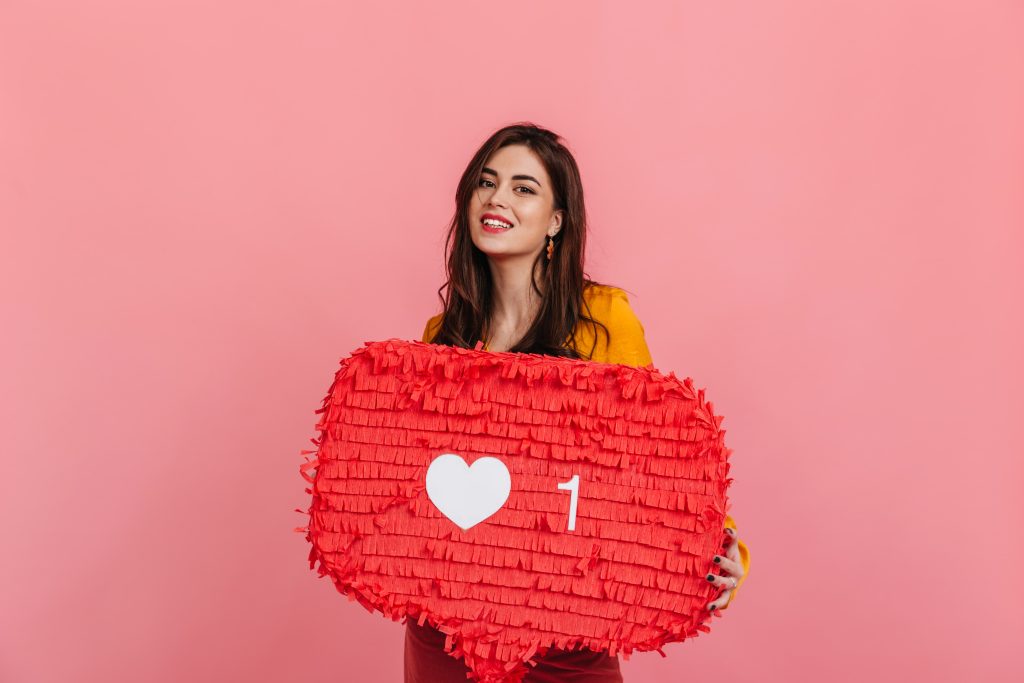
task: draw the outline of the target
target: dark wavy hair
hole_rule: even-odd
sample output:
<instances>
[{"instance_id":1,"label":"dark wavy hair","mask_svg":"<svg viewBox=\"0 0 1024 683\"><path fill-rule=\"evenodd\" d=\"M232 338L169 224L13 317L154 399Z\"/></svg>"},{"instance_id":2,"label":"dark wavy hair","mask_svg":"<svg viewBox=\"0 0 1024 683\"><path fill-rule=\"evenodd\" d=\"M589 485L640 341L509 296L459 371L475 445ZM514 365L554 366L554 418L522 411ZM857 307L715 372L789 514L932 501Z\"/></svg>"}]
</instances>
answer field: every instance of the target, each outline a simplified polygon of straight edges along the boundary
<instances>
[{"instance_id":1,"label":"dark wavy hair","mask_svg":"<svg viewBox=\"0 0 1024 683\"><path fill-rule=\"evenodd\" d=\"M554 238L554 254L549 262L543 249L533 265L531 284L542 300L540 310L526 333L509 351L589 359L596 348L597 326L602 327L610 344L610 333L605 325L590 316L583 295L586 287L603 284L589 278L584 271L587 223L582 184L576 161L559 136L548 130L528 122L521 122L500 129L491 135L475 153L462 175L456 193L456 211L448 229L446 241L446 281L437 291L443 305L442 323L430 343L472 348L481 340L491 318L493 283L486 255L473 244L468 223L468 207L481 178L483 167L494 152L508 145L525 145L541 159L552 182L555 210L564 210L561 228ZM576 329L580 321L595 326L594 344L585 356L577 346ZM537 282L538 262L546 291L542 291Z\"/></svg>"}]
</instances>

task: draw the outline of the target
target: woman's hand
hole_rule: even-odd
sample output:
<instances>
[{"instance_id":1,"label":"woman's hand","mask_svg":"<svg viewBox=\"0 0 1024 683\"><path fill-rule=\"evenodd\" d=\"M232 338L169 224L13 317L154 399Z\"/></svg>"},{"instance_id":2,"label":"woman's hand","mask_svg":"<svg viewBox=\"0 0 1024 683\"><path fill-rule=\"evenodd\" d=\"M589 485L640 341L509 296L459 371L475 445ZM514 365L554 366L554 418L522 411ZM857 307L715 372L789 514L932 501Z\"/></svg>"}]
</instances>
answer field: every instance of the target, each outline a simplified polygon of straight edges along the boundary
<instances>
[{"instance_id":1,"label":"woman's hand","mask_svg":"<svg viewBox=\"0 0 1024 683\"><path fill-rule=\"evenodd\" d=\"M713 574L708 574L706 578L717 586L726 588L715 600L707 605L708 610L712 612L727 605L733 590L738 584L744 575L744 570L739 552L739 540L735 529L726 527L724 531L732 537L725 544L724 556L716 555L713 560L721 569L723 575Z\"/></svg>"}]
</instances>

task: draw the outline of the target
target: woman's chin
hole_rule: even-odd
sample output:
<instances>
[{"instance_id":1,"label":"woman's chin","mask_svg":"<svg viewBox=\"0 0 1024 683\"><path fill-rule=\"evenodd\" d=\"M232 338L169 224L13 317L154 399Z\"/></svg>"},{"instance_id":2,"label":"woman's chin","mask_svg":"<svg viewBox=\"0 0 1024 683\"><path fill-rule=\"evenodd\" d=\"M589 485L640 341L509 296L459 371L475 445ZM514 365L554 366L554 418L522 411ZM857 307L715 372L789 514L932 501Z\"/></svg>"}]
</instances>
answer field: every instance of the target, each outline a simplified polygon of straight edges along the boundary
<instances>
[{"instance_id":1,"label":"woman's chin","mask_svg":"<svg viewBox=\"0 0 1024 683\"><path fill-rule=\"evenodd\" d=\"M506 249L484 248L480 250L489 258L495 260L505 260L517 258L524 258L529 255L512 249Z\"/></svg>"}]
</instances>

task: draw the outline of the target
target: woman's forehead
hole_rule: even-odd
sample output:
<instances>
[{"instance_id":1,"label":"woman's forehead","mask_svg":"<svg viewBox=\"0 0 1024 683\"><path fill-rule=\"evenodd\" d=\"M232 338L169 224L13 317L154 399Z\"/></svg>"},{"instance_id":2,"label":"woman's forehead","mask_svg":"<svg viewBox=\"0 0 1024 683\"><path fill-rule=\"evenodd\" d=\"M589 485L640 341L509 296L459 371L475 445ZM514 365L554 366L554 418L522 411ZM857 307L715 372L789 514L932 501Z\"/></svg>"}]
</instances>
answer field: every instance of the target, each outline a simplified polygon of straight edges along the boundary
<instances>
[{"instance_id":1,"label":"woman's forehead","mask_svg":"<svg viewBox=\"0 0 1024 683\"><path fill-rule=\"evenodd\" d=\"M484 165L483 172L487 172L500 177L511 176L513 180L519 179L532 180L546 186L547 173L543 163L533 151L522 145L510 145L495 151Z\"/></svg>"}]
</instances>

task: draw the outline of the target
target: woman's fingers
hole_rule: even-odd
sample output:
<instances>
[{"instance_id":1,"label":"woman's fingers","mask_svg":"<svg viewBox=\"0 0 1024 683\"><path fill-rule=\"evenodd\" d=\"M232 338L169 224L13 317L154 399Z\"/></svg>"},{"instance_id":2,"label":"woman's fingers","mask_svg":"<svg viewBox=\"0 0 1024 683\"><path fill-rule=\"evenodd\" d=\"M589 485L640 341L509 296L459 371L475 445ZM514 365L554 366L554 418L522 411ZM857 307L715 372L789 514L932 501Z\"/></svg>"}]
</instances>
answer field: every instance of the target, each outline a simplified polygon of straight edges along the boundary
<instances>
[{"instance_id":1,"label":"woman's fingers","mask_svg":"<svg viewBox=\"0 0 1024 683\"><path fill-rule=\"evenodd\" d=\"M715 555L714 562L720 567L721 571L730 575L738 575L742 576L743 572L743 568L741 562L727 557Z\"/></svg>"},{"instance_id":2,"label":"woman's fingers","mask_svg":"<svg viewBox=\"0 0 1024 683\"><path fill-rule=\"evenodd\" d=\"M715 585L729 589L735 588L740 577L734 576L722 576L710 573L705 576L706 580Z\"/></svg>"},{"instance_id":3,"label":"woman's fingers","mask_svg":"<svg viewBox=\"0 0 1024 683\"><path fill-rule=\"evenodd\" d=\"M731 537L731 541L729 541L725 547L725 555L734 562L741 563L741 558L739 552L739 539L734 529L728 528L725 530ZM742 571L740 573L742 576Z\"/></svg>"},{"instance_id":4,"label":"woman's fingers","mask_svg":"<svg viewBox=\"0 0 1024 683\"><path fill-rule=\"evenodd\" d=\"M744 570L739 552L739 540L735 529L726 527L725 531L730 538L724 544L724 555L716 555L714 560L725 576L710 573L705 577L710 582L725 589L713 601L707 604L707 608L711 611L720 609L728 603L734 589L744 574Z\"/></svg>"},{"instance_id":5,"label":"woman's fingers","mask_svg":"<svg viewBox=\"0 0 1024 683\"><path fill-rule=\"evenodd\" d=\"M731 589L724 591L713 601L707 605L708 611L714 611L719 609L723 606L727 604L730 598L732 591Z\"/></svg>"}]
</instances>

